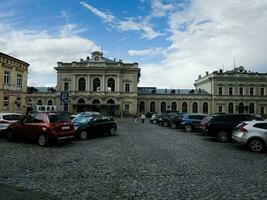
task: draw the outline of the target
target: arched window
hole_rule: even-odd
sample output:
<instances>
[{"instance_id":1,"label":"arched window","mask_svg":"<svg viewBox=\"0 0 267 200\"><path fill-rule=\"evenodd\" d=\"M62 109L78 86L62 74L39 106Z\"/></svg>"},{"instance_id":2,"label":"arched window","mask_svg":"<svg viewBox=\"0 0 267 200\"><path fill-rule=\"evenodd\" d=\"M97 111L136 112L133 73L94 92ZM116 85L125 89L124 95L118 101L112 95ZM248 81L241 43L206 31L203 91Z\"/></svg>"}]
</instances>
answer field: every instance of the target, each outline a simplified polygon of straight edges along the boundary
<instances>
[{"instance_id":1,"label":"arched window","mask_svg":"<svg viewBox=\"0 0 267 200\"><path fill-rule=\"evenodd\" d=\"M91 102L94 104L100 104L100 101L97 99L95 99Z\"/></svg>"},{"instance_id":2,"label":"arched window","mask_svg":"<svg viewBox=\"0 0 267 200\"><path fill-rule=\"evenodd\" d=\"M165 112L166 110L166 104L167 103L163 102L161 104L161 112Z\"/></svg>"},{"instance_id":3,"label":"arched window","mask_svg":"<svg viewBox=\"0 0 267 200\"><path fill-rule=\"evenodd\" d=\"M209 103L205 102L203 104L203 113L207 114L208 112L208 104Z\"/></svg>"},{"instance_id":4,"label":"arched window","mask_svg":"<svg viewBox=\"0 0 267 200\"><path fill-rule=\"evenodd\" d=\"M239 114L244 114L244 105L245 104L241 103L239 105Z\"/></svg>"},{"instance_id":5,"label":"arched window","mask_svg":"<svg viewBox=\"0 0 267 200\"><path fill-rule=\"evenodd\" d=\"M81 98L80 98L77 103L80 104L85 104L85 100Z\"/></svg>"},{"instance_id":6,"label":"arched window","mask_svg":"<svg viewBox=\"0 0 267 200\"><path fill-rule=\"evenodd\" d=\"M52 100L48 100L47 105L53 105L53 101Z\"/></svg>"},{"instance_id":7,"label":"arched window","mask_svg":"<svg viewBox=\"0 0 267 200\"><path fill-rule=\"evenodd\" d=\"M97 91L100 90L100 79L99 78L95 78L93 81L93 91Z\"/></svg>"},{"instance_id":8,"label":"arched window","mask_svg":"<svg viewBox=\"0 0 267 200\"><path fill-rule=\"evenodd\" d=\"M228 112L229 114L233 114L234 112L234 106L232 102L231 101L228 105Z\"/></svg>"},{"instance_id":9,"label":"arched window","mask_svg":"<svg viewBox=\"0 0 267 200\"><path fill-rule=\"evenodd\" d=\"M192 112L194 113L198 113L198 106L197 102L194 102L192 106Z\"/></svg>"},{"instance_id":10,"label":"arched window","mask_svg":"<svg viewBox=\"0 0 267 200\"><path fill-rule=\"evenodd\" d=\"M188 103L184 102L182 104L182 113L187 113L187 104Z\"/></svg>"},{"instance_id":11,"label":"arched window","mask_svg":"<svg viewBox=\"0 0 267 200\"><path fill-rule=\"evenodd\" d=\"M172 102L171 107L171 111L176 111L177 110L177 106L176 102Z\"/></svg>"},{"instance_id":12,"label":"arched window","mask_svg":"<svg viewBox=\"0 0 267 200\"><path fill-rule=\"evenodd\" d=\"M252 114L254 113L254 105L255 104L251 103L249 105L249 113Z\"/></svg>"},{"instance_id":13,"label":"arched window","mask_svg":"<svg viewBox=\"0 0 267 200\"><path fill-rule=\"evenodd\" d=\"M113 78L109 78L111 79L108 79L108 88L110 88L110 91L114 92L115 90L115 80Z\"/></svg>"},{"instance_id":14,"label":"arched window","mask_svg":"<svg viewBox=\"0 0 267 200\"><path fill-rule=\"evenodd\" d=\"M42 105L42 100L38 100L37 103L37 105Z\"/></svg>"},{"instance_id":15,"label":"arched window","mask_svg":"<svg viewBox=\"0 0 267 200\"><path fill-rule=\"evenodd\" d=\"M156 105L154 101L153 100L150 104L150 112L155 112L156 110Z\"/></svg>"},{"instance_id":16,"label":"arched window","mask_svg":"<svg viewBox=\"0 0 267 200\"><path fill-rule=\"evenodd\" d=\"M86 82L85 78L80 78L78 82L78 90L81 91L85 91L86 83Z\"/></svg>"},{"instance_id":17,"label":"arched window","mask_svg":"<svg viewBox=\"0 0 267 200\"><path fill-rule=\"evenodd\" d=\"M115 104L114 100L113 99L109 99L107 102L107 104Z\"/></svg>"},{"instance_id":18,"label":"arched window","mask_svg":"<svg viewBox=\"0 0 267 200\"><path fill-rule=\"evenodd\" d=\"M145 112L145 104L142 100L142 102L140 102L139 107L139 112L143 112L141 113Z\"/></svg>"}]
</instances>

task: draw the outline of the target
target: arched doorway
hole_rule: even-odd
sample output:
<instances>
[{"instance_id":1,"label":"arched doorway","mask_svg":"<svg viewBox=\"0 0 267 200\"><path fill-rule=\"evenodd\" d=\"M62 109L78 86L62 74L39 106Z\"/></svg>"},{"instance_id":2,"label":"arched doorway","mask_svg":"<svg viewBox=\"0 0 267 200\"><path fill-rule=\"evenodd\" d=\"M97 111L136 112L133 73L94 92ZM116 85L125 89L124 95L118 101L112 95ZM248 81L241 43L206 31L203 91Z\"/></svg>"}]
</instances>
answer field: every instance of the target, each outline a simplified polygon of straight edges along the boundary
<instances>
[{"instance_id":1,"label":"arched doorway","mask_svg":"<svg viewBox=\"0 0 267 200\"><path fill-rule=\"evenodd\" d=\"M231 101L228 105L228 114L233 114L234 112L234 106L232 102Z\"/></svg>"},{"instance_id":2,"label":"arched doorway","mask_svg":"<svg viewBox=\"0 0 267 200\"><path fill-rule=\"evenodd\" d=\"M187 113L187 104L188 103L184 102L182 104L182 113Z\"/></svg>"},{"instance_id":3,"label":"arched doorway","mask_svg":"<svg viewBox=\"0 0 267 200\"><path fill-rule=\"evenodd\" d=\"M209 103L205 102L203 104L203 112L204 114L208 114L208 104Z\"/></svg>"},{"instance_id":4,"label":"arched doorway","mask_svg":"<svg viewBox=\"0 0 267 200\"><path fill-rule=\"evenodd\" d=\"M113 99L109 99L107 102L107 114L113 116L115 115L115 101Z\"/></svg>"},{"instance_id":5,"label":"arched doorway","mask_svg":"<svg viewBox=\"0 0 267 200\"><path fill-rule=\"evenodd\" d=\"M198 113L198 106L197 102L194 102L192 106L192 112L194 113Z\"/></svg>"},{"instance_id":6,"label":"arched doorway","mask_svg":"<svg viewBox=\"0 0 267 200\"><path fill-rule=\"evenodd\" d=\"M77 103L78 104L77 107L77 112L84 112L85 110L85 100L81 98L80 98Z\"/></svg>"},{"instance_id":7,"label":"arched doorway","mask_svg":"<svg viewBox=\"0 0 267 200\"><path fill-rule=\"evenodd\" d=\"M139 105L139 112L144 113L145 111L145 104L142 100Z\"/></svg>"},{"instance_id":8,"label":"arched doorway","mask_svg":"<svg viewBox=\"0 0 267 200\"><path fill-rule=\"evenodd\" d=\"M99 112L100 112L100 101L98 99L94 99L92 102L93 106L92 104L92 111Z\"/></svg>"},{"instance_id":9,"label":"arched doorway","mask_svg":"<svg viewBox=\"0 0 267 200\"><path fill-rule=\"evenodd\" d=\"M172 102L171 107L171 111L176 111L177 110L177 106L176 102Z\"/></svg>"},{"instance_id":10,"label":"arched doorway","mask_svg":"<svg viewBox=\"0 0 267 200\"><path fill-rule=\"evenodd\" d=\"M240 114L244 114L245 110L244 104L243 103L239 103L238 110L239 115Z\"/></svg>"},{"instance_id":11,"label":"arched doorway","mask_svg":"<svg viewBox=\"0 0 267 200\"><path fill-rule=\"evenodd\" d=\"M249 106L249 112L250 114L254 114L255 110L254 107L254 103L250 103Z\"/></svg>"},{"instance_id":12,"label":"arched doorway","mask_svg":"<svg viewBox=\"0 0 267 200\"><path fill-rule=\"evenodd\" d=\"M150 112L155 112L156 110L156 104L153 100L150 104Z\"/></svg>"},{"instance_id":13,"label":"arched doorway","mask_svg":"<svg viewBox=\"0 0 267 200\"><path fill-rule=\"evenodd\" d=\"M167 112L166 111L166 104L167 103L163 102L161 104L161 113Z\"/></svg>"}]
</instances>

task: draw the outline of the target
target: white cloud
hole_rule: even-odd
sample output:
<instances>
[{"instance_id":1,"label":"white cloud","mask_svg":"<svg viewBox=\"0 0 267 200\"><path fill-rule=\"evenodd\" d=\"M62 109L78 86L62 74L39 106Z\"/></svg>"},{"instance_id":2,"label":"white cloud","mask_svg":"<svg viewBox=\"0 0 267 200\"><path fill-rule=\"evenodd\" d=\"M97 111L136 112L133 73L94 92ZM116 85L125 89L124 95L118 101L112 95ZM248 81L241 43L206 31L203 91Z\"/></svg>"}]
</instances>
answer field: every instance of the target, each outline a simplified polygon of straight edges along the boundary
<instances>
[{"instance_id":1,"label":"white cloud","mask_svg":"<svg viewBox=\"0 0 267 200\"><path fill-rule=\"evenodd\" d=\"M145 21L141 22L137 22L132 19L131 19L124 21L120 21L117 26L117 30L118 29L122 31L143 31L142 38L153 39L163 34L160 33L155 31L154 31L152 27Z\"/></svg>"},{"instance_id":2,"label":"white cloud","mask_svg":"<svg viewBox=\"0 0 267 200\"><path fill-rule=\"evenodd\" d=\"M131 56L154 56L158 54L163 54L164 50L163 48L159 47L158 48L154 48L139 50L128 50L128 54Z\"/></svg>"},{"instance_id":3,"label":"white cloud","mask_svg":"<svg viewBox=\"0 0 267 200\"><path fill-rule=\"evenodd\" d=\"M113 15L105 13L101 11L100 11L92 6L84 2L79 3L85 8L87 9L97 16L103 19L105 23L106 22L114 22L112 21L116 18Z\"/></svg>"},{"instance_id":4,"label":"white cloud","mask_svg":"<svg viewBox=\"0 0 267 200\"><path fill-rule=\"evenodd\" d=\"M58 61L67 62L76 61L87 56L94 50L99 50L100 48L96 45L92 41L78 36L60 35L56 36L47 32L41 32L22 30L18 30L16 31L9 31L2 34L0 32L0 47L1 51L5 53L20 59L30 64L29 70L28 85L35 86L56 85L56 72L54 68L57 64Z\"/></svg>"},{"instance_id":5,"label":"white cloud","mask_svg":"<svg viewBox=\"0 0 267 200\"><path fill-rule=\"evenodd\" d=\"M164 4L160 1L162 0L152 0L151 2L152 12L152 16L157 17L161 17L166 15L167 13L168 12L174 9L174 6L171 4Z\"/></svg>"},{"instance_id":6,"label":"white cloud","mask_svg":"<svg viewBox=\"0 0 267 200\"><path fill-rule=\"evenodd\" d=\"M146 20L142 19L135 19L119 20L112 15L104 12L100 11L92 6L84 2L79 3L85 8L92 12L94 14L99 17L106 23L111 27L120 31L137 31L142 33L142 38L145 38L150 40L160 36L164 34L158 32L153 29L152 25L147 22Z\"/></svg>"},{"instance_id":7,"label":"white cloud","mask_svg":"<svg viewBox=\"0 0 267 200\"><path fill-rule=\"evenodd\" d=\"M199 74L204 75L205 71L213 71L221 68L225 70L232 69L234 64L234 58L237 65L242 65L250 71L266 72L266 67L267 59L266 55L267 49L267 27L264 25L267 24L267 1L261 0L244 1L234 0L230 0L215 2L212 0L194 0L189 7L181 12L171 13L168 21L170 36L167 38L170 43L169 47L173 50L168 53L160 63L142 64L142 72L141 85L149 86L154 85L168 87L182 87L189 88L193 87L194 80L197 79Z\"/></svg>"}]
</instances>

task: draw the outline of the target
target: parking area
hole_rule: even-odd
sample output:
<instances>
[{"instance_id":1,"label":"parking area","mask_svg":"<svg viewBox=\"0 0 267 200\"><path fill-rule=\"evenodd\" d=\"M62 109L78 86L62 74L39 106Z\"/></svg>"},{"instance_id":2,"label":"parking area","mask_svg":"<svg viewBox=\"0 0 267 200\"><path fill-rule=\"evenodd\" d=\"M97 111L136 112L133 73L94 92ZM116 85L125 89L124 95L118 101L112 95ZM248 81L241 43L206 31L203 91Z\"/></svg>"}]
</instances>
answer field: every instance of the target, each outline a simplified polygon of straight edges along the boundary
<instances>
[{"instance_id":1,"label":"parking area","mask_svg":"<svg viewBox=\"0 0 267 200\"><path fill-rule=\"evenodd\" d=\"M267 199L267 156L266 152L262 153L252 153L243 146L232 143L220 143L211 138L204 136L200 133L187 133L177 129L171 129L152 124L148 122L135 124L133 119L128 118L124 119L116 119L118 127L117 136L110 136L93 138L85 141L74 141L70 144L58 144L44 148L32 143L14 142L8 142L4 139L0 138L0 191L3 186L17 187L13 190L26 190L30 192L40 194L40 199L141 199L244 199ZM9 192L5 192L3 195L9 196Z\"/></svg>"}]
</instances>

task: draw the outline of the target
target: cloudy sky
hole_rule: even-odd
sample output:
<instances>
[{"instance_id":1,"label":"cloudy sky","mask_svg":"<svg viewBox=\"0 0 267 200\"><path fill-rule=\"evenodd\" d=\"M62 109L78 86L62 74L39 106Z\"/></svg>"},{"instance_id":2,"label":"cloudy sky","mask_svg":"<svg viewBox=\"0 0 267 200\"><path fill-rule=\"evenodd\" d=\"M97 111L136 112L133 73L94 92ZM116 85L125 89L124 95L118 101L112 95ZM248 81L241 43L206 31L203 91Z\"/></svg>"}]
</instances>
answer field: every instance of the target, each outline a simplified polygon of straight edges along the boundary
<instances>
[{"instance_id":1,"label":"cloudy sky","mask_svg":"<svg viewBox=\"0 0 267 200\"><path fill-rule=\"evenodd\" d=\"M54 86L56 82L56 73L54 69L58 61L69 62L90 56L92 51L103 49L105 57L121 59L125 62L138 62L141 69L141 80L138 86L156 86L160 88L192 88L195 80L199 74L204 75L206 70L210 72L219 69L228 70L234 68L234 61L237 67L241 65L251 71L267 72L267 0L226 0L222 1L206 0L93 0L0 0L0 51L22 59L30 64L28 85L35 86Z\"/></svg>"}]
</instances>

